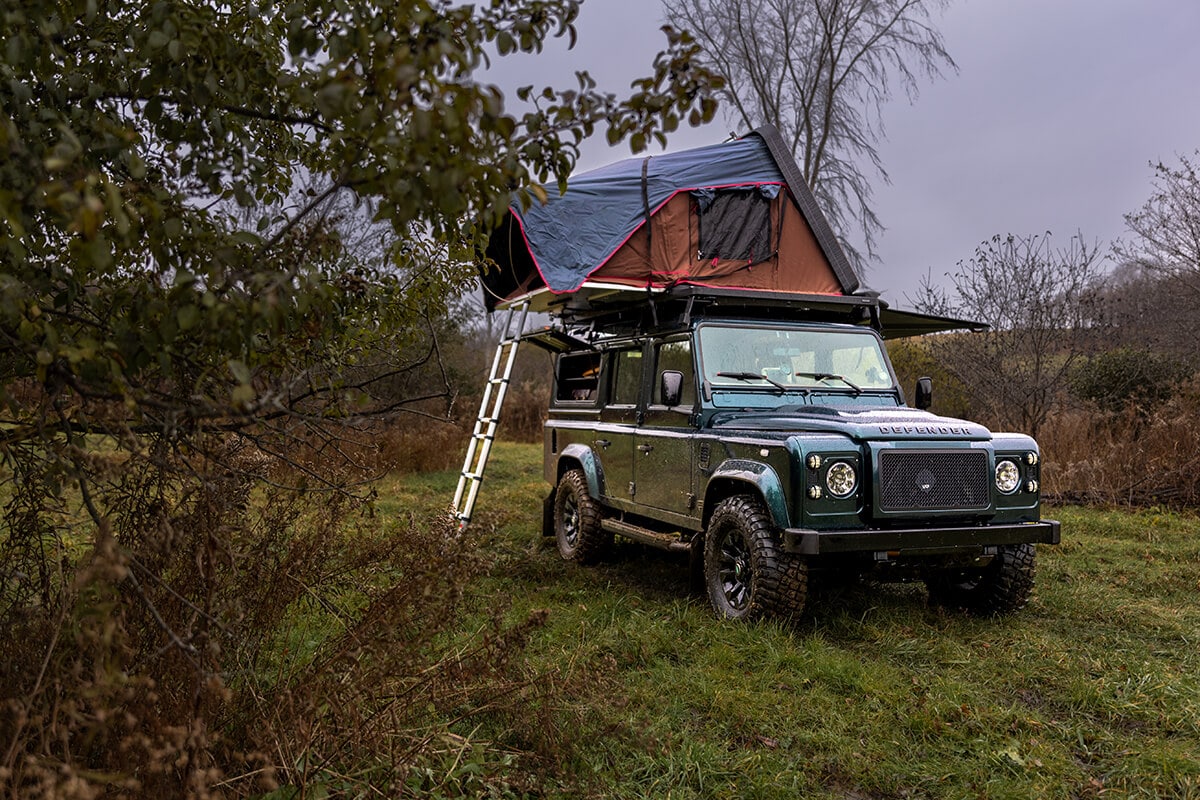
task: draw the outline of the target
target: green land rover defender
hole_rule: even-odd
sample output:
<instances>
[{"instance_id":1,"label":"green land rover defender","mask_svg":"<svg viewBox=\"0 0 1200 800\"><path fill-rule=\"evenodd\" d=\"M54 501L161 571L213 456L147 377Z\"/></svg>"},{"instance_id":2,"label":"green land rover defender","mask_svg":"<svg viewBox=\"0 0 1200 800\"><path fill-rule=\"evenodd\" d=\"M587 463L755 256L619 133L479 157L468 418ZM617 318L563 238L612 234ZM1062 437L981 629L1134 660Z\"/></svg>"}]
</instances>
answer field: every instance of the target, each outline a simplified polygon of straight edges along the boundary
<instances>
[{"instance_id":1,"label":"green land rover defender","mask_svg":"<svg viewBox=\"0 0 1200 800\"><path fill-rule=\"evenodd\" d=\"M583 331L550 330L529 338L557 352L544 447L545 476L552 488L545 502L544 533L555 536L562 558L588 565L602 559L616 535L669 550L687 551L717 614L727 618L796 617L806 605L810 575L820 572L885 580L923 580L933 603L986 615L1015 611L1027 603L1034 585L1035 545L1059 542L1059 523L1040 519L1040 456L1037 443L1027 435L992 432L979 424L930 414L931 385L921 378L911 407L896 379L877 325L863 324L863 307L839 305L838 298L809 305L696 291L671 302L612 317Z\"/></svg>"}]
</instances>

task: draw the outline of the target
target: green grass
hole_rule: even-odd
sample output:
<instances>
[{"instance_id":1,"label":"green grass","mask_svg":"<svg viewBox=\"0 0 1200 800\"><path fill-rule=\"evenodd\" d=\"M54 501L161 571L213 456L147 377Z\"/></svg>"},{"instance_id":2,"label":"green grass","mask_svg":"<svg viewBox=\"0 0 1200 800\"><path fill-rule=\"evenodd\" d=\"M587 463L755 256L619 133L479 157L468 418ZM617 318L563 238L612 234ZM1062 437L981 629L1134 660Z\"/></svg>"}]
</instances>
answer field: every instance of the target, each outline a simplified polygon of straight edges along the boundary
<instances>
[{"instance_id":1,"label":"green grass","mask_svg":"<svg viewBox=\"0 0 1200 800\"><path fill-rule=\"evenodd\" d=\"M1170 513L1126 513L1069 507L1046 510L1063 522L1063 545L1040 548L1036 599L1018 615L985 621L928 607L921 585L865 585L816 596L798 627L718 621L688 583L685 560L624 541L600 567L580 568L564 563L539 533L543 484L539 446L500 443L494 451L472 525L495 562L473 598L481 609L509 602L514 620L537 608L550 612L527 651L529 667L559 686L555 714L575 741L554 764L563 786L605 797L808 797L857 798L1200 797L1200 519ZM454 491L455 472L397 478L379 487L383 513L446 507Z\"/></svg>"}]
</instances>

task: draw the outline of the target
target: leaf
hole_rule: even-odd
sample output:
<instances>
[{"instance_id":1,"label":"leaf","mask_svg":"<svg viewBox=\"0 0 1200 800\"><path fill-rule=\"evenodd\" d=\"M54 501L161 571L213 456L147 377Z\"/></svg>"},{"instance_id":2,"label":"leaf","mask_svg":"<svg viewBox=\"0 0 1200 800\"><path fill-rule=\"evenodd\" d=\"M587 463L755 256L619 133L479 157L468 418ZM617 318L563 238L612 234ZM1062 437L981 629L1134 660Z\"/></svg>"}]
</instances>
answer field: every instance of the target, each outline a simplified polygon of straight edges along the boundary
<instances>
[{"instance_id":1,"label":"leaf","mask_svg":"<svg viewBox=\"0 0 1200 800\"><path fill-rule=\"evenodd\" d=\"M186 305L179 309L177 313L177 322L181 331L185 331L189 330L197 325L201 318L200 310L194 305Z\"/></svg>"},{"instance_id":2,"label":"leaf","mask_svg":"<svg viewBox=\"0 0 1200 800\"><path fill-rule=\"evenodd\" d=\"M240 384L234 388L230 395L230 400L235 407L244 408L253 402L257 396L254 387L248 384Z\"/></svg>"},{"instance_id":3,"label":"leaf","mask_svg":"<svg viewBox=\"0 0 1200 800\"><path fill-rule=\"evenodd\" d=\"M226 364L234 378L241 384L249 384L251 380L251 374L250 370L246 364L240 360L236 359L229 359Z\"/></svg>"}]
</instances>

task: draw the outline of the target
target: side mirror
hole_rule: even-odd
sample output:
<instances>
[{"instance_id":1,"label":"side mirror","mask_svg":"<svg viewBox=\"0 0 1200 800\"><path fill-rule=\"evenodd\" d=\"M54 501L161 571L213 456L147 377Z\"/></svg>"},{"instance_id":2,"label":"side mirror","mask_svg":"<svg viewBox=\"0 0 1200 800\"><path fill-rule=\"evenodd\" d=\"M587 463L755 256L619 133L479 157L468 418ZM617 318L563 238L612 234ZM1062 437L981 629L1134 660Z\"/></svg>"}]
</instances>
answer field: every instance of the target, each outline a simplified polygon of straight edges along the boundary
<instances>
[{"instance_id":1,"label":"side mirror","mask_svg":"<svg viewBox=\"0 0 1200 800\"><path fill-rule=\"evenodd\" d=\"M915 394L915 399L914 404L916 408L924 410L929 409L932 403L932 380L928 377L922 377L917 380Z\"/></svg>"},{"instance_id":2,"label":"side mirror","mask_svg":"<svg viewBox=\"0 0 1200 800\"><path fill-rule=\"evenodd\" d=\"M661 404L670 407L676 406L680 403L683 384L683 373L675 370L664 370L660 376L660 396Z\"/></svg>"}]
</instances>

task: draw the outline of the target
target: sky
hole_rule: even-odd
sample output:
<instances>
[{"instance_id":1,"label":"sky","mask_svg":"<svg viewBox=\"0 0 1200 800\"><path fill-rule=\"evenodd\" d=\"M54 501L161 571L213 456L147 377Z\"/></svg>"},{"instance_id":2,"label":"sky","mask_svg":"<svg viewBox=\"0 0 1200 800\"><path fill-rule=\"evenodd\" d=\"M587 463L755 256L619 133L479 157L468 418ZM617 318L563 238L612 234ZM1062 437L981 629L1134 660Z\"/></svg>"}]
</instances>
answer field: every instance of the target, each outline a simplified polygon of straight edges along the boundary
<instances>
[{"instance_id":1,"label":"sky","mask_svg":"<svg viewBox=\"0 0 1200 800\"><path fill-rule=\"evenodd\" d=\"M875 208L886 229L878 243L879 261L868 268L864 282L897 306L916 294L925 275L944 287L958 262L970 258L978 244L996 234L1051 234L1063 246L1076 233L1107 251L1110 242L1125 234L1124 214L1137 210L1153 192L1151 161L1172 164L1200 148L1200 6L1196 0L953 0L938 24L958 71L924 84L912 104L902 92L883 109L885 136L878 149L892 183L875 182ZM500 59L489 75L515 103L510 90L522 84L574 86L573 71L586 68L604 91L625 94L632 79L650 74L654 55L664 47L661 6L653 0L585 0L578 24L578 41L573 51L557 40L538 56ZM669 151L722 141L736 125L719 115L716 121L699 129L682 129L669 137ZM630 156L627 145L608 148L601 133L585 144L579 169L588 169Z\"/></svg>"}]
</instances>

